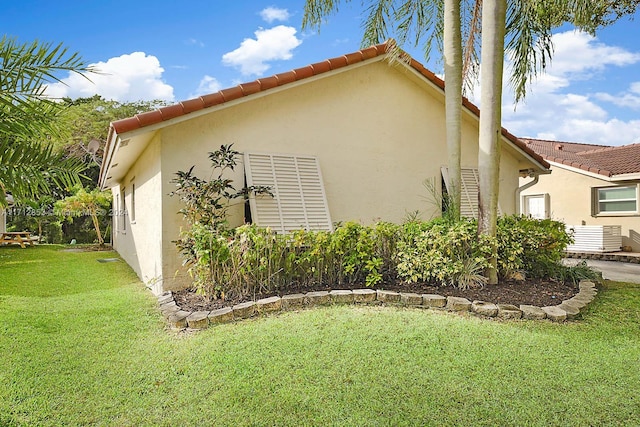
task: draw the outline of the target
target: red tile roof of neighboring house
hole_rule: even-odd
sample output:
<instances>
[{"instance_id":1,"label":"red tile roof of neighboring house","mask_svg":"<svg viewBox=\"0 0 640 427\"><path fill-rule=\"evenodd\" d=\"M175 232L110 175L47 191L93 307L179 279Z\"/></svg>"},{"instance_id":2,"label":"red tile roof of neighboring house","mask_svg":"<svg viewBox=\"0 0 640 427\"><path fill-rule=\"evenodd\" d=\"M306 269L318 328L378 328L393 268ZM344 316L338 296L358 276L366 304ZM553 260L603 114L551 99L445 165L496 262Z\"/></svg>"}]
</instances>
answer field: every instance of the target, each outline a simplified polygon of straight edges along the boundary
<instances>
[{"instance_id":1,"label":"red tile roof of neighboring house","mask_svg":"<svg viewBox=\"0 0 640 427\"><path fill-rule=\"evenodd\" d=\"M385 43L380 44L338 57L330 59L269 77L262 78L214 93L183 101L179 103L136 115L132 117L116 121L111 124L107 141L111 141L113 133L121 134L163 122L172 119L260 92L301 80L387 54L395 42L391 40ZM405 53L401 53L400 57L416 71L444 91L445 82L427 69L420 63ZM531 150L515 136L502 127L502 135L546 168L550 167L542 157ZM479 118L480 110L466 98L463 98L463 106Z\"/></svg>"},{"instance_id":2,"label":"red tile roof of neighboring house","mask_svg":"<svg viewBox=\"0 0 640 427\"><path fill-rule=\"evenodd\" d=\"M534 139L520 138L527 146L547 160L553 162L570 166L608 177L626 174L640 173L640 144L634 144L622 146L608 146Z\"/></svg>"}]
</instances>

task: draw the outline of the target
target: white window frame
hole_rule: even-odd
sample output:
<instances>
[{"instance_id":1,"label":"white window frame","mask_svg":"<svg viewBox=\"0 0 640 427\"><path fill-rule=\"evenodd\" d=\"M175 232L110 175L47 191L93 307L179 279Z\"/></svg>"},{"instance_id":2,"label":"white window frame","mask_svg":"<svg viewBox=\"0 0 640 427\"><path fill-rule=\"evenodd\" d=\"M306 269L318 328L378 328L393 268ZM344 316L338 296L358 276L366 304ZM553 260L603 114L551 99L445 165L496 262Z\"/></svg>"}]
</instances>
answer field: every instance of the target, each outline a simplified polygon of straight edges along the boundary
<instances>
[{"instance_id":1,"label":"white window frame","mask_svg":"<svg viewBox=\"0 0 640 427\"><path fill-rule=\"evenodd\" d=\"M601 217L608 216L636 216L640 215L640 184L631 184L627 185L623 185L600 187L592 187L592 212L593 216ZM601 200L600 195L601 191L620 189L623 188L633 188L635 191L635 199L619 199ZM604 203L626 201L631 201L635 201L636 207L634 211L600 211L600 204Z\"/></svg>"},{"instance_id":2,"label":"white window frame","mask_svg":"<svg viewBox=\"0 0 640 427\"><path fill-rule=\"evenodd\" d=\"M114 199L115 204L114 202L113 208L111 213L112 215L112 219L113 227L115 232L118 233L120 232L120 221L118 213L119 213L120 207L120 191L119 191L115 194Z\"/></svg>"},{"instance_id":3,"label":"white window frame","mask_svg":"<svg viewBox=\"0 0 640 427\"><path fill-rule=\"evenodd\" d=\"M523 214L527 216L531 216L529 208L528 200L532 198L543 198L544 204L544 219L550 219L550 195L547 193L540 193L538 194L528 194L522 196L522 210Z\"/></svg>"},{"instance_id":4,"label":"white window frame","mask_svg":"<svg viewBox=\"0 0 640 427\"><path fill-rule=\"evenodd\" d=\"M268 227L280 234L284 234L301 229L321 231L334 231L328 207L319 161L316 156L288 154L251 152L244 154L244 166L248 186L268 186L273 196L249 194L249 199L252 221L259 226Z\"/></svg>"},{"instance_id":5,"label":"white window frame","mask_svg":"<svg viewBox=\"0 0 640 427\"><path fill-rule=\"evenodd\" d=\"M120 232L125 235L127 230L126 223L126 216L127 212L126 203L126 194L125 187L120 188L120 196L121 204L120 208L117 213L120 221Z\"/></svg>"},{"instance_id":6,"label":"white window frame","mask_svg":"<svg viewBox=\"0 0 640 427\"><path fill-rule=\"evenodd\" d=\"M136 222L136 209L135 192L136 188L135 186L135 182L132 180L130 184L131 186L131 190L130 195L131 193L130 214L130 224L135 224Z\"/></svg>"}]
</instances>

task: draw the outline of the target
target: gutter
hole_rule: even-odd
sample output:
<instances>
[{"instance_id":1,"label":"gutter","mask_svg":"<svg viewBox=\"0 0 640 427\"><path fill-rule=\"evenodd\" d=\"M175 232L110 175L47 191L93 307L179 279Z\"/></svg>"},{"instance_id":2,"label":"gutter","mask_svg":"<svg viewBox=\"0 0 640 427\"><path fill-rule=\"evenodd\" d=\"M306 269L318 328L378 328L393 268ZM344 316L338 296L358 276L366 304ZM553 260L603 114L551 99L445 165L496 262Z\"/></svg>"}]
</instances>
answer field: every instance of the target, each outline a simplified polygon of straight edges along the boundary
<instances>
[{"instance_id":1,"label":"gutter","mask_svg":"<svg viewBox=\"0 0 640 427\"><path fill-rule=\"evenodd\" d=\"M533 186L538 183L539 179L539 175L540 173L532 169L526 170L528 177L533 177L533 180L516 189L515 193L516 201L516 215L522 215L521 206L521 192Z\"/></svg>"}]
</instances>

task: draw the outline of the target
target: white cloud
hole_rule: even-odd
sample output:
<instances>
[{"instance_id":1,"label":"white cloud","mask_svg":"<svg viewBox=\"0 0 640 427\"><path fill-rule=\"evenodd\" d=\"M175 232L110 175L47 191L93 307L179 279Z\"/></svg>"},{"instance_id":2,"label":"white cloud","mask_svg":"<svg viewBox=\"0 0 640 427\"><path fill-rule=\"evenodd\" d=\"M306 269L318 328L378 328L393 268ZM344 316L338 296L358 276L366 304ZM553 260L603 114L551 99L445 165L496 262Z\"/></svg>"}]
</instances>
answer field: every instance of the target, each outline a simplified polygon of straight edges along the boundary
<instances>
[{"instance_id":1,"label":"white cloud","mask_svg":"<svg viewBox=\"0 0 640 427\"><path fill-rule=\"evenodd\" d=\"M222 89L220 82L216 78L206 75L201 79L198 87L194 93L190 94L189 98L194 98L202 95L214 93Z\"/></svg>"},{"instance_id":2,"label":"white cloud","mask_svg":"<svg viewBox=\"0 0 640 427\"><path fill-rule=\"evenodd\" d=\"M189 45L193 45L201 47L203 47L206 45L201 41L197 39L191 38L187 40L186 39L185 44Z\"/></svg>"},{"instance_id":3,"label":"white cloud","mask_svg":"<svg viewBox=\"0 0 640 427\"><path fill-rule=\"evenodd\" d=\"M332 42L332 46L338 46L350 43L350 39L348 38L339 38L341 39L336 39Z\"/></svg>"},{"instance_id":4,"label":"white cloud","mask_svg":"<svg viewBox=\"0 0 640 427\"><path fill-rule=\"evenodd\" d=\"M585 78L591 77L593 72L602 71L608 66L623 66L637 63L640 59L640 54L627 51L619 47L606 45L597 39L583 32L570 31L553 35L554 48L553 59L550 69L551 74L558 75L573 75L573 77L581 76Z\"/></svg>"},{"instance_id":5,"label":"white cloud","mask_svg":"<svg viewBox=\"0 0 640 427\"><path fill-rule=\"evenodd\" d=\"M256 39L246 39L241 43L240 47L223 55L222 60L224 65L239 68L243 75L260 75L270 68L269 61L282 60L287 60L293 57L292 50L303 42L296 37L296 29L293 27L280 25L269 29L260 29L255 32Z\"/></svg>"},{"instance_id":6,"label":"white cloud","mask_svg":"<svg viewBox=\"0 0 640 427\"><path fill-rule=\"evenodd\" d=\"M283 22L289 20L290 14L287 9L276 8L272 6L263 9L260 13L261 18L268 23L273 23L274 21L278 21Z\"/></svg>"},{"instance_id":7,"label":"white cloud","mask_svg":"<svg viewBox=\"0 0 640 427\"><path fill-rule=\"evenodd\" d=\"M574 142L584 142L593 144L612 145L616 146L634 143L640 143L640 120L623 121L616 119L601 121L574 118L560 121L552 130L544 132L540 132L533 136L538 138Z\"/></svg>"},{"instance_id":8,"label":"white cloud","mask_svg":"<svg viewBox=\"0 0 640 427\"><path fill-rule=\"evenodd\" d=\"M565 95L561 96L556 99L557 105L563 110L566 117L571 118L575 118L599 120L605 120L608 115L607 111L602 108L590 100L588 96L569 93Z\"/></svg>"},{"instance_id":9,"label":"white cloud","mask_svg":"<svg viewBox=\"0 0 640 427\"><path fill-rule=\"evenodd\" d=\"M554 47L553 60L544 74L539 75L528 89L526 98L514 110L512 89L505 88L503 111L503 124L510 131L518 136L612 145L621 145L640 141L640 120L623 121L613 116L604 103L610 103L619 107L640 109L640 82L631 84L626 92L613 95L602 92L594 93L579 93L574 83L590 80L596 85L606 81L610 67L627 67L640 63L640 54L628 51L619 47L607 45L584 33L570 31L553 35ZM509 63L505 68L505 81L509 72Z\"/></svg>"},{"instance_id":10,"label":"white cloud","mask_svg":"<svg viewBox=\"0 0 640 427\"><path fill-rule=\"evenodd\" d=\"M615 95L607 93L599 92L594 95L598 100L611 103L617 106L634 110L640 110L640 82L631 83L626 92L621 92Z\"/></svg>"},{"instance_id":11,"label":"white cloud","mask_svg":"<svg viewBox=\"0 0 640 427\"><path fill-rule=\"evenodd\" d=\"M62 83L55 83L48 86L46 90L47 95L55 98L68 97L72 98L83 97L88 97L98 94L106 99L120 101L159 100L174 101L173 87L163 82L161 78L164 71L156 57L151 55L147 56L144 52L136 52L112 58L105 62L100 62L90 65L98 70L100 74L88 73L85 77L71 72L67 78L62 79Z\"/></svg>"}]
</instances>

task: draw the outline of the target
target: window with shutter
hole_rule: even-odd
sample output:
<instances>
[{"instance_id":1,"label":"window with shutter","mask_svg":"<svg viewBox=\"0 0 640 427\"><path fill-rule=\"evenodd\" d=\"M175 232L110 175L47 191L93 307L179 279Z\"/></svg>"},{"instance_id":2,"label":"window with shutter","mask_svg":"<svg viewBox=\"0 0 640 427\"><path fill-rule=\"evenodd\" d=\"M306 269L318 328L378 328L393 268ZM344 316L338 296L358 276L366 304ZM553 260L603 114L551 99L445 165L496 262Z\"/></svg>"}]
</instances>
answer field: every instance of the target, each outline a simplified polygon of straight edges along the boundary
<instances>
[{"instance_id":1,"label":"window with shutter","mask_svg":"<svg viewBox=\"0 0 640 427\"><path fill-rule=\"evenodd\" d=\"M462 217L473 218L478 218L478 208L479 180L478 169L474 168L461 168L461 204L460 213ZM450 192L449 183L450 181L447 167L442 167L441 169L443 181L448 192ZM501 214L500 206L498 206L498 214Z\"/></svg>"},{"instance_id":2,"label":"window with shutter","mask_svg":"<svg viewBox=\"0 0 640 427\"><path fill-rule=\"evenodd\" d=\"M270 187L273 197L269 195L250 195L250 209L253 222L264 227L269 227L279 233L286 233L300 229L329 231L333 230L318 160L317 157L283 154L245 153L244 158L245 173L248 186L265 186Z\"/></svg>"}]
</instances>

